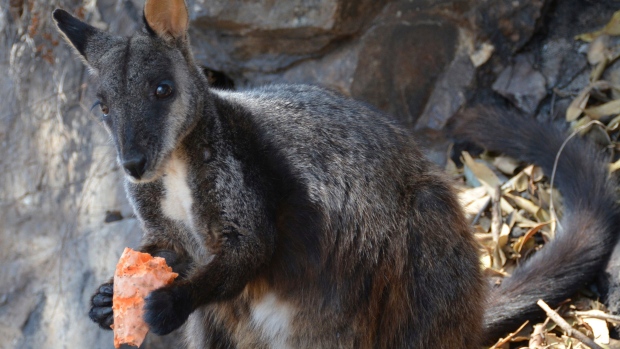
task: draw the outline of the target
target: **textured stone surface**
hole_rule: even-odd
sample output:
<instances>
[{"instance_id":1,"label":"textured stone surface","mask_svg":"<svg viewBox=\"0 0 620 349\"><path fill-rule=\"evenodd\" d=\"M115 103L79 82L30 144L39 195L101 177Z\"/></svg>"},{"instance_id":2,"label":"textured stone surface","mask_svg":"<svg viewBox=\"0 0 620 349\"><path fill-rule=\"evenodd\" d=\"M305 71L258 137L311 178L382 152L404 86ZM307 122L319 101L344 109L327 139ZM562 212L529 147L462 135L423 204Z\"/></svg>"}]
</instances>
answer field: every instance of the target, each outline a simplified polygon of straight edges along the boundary
<instances>
[{"instance_id":1,"label":"textured stone surface","mask_svg":"<svg viewBox=\"0 0 620 349\"><path fill-rule=\"evenodd\" d=\"M242 0L226 1L194 0L189 2L193 20L192 34L195 42L208 42L210 45L200 45L195 52L198 58L206 61L216 69L229 72L234 77L244 74L252 76L280 71L301 60L317 56L333 47L337 42L357 34L387 1L383 0L282 0L262 1Z\"/></svg>"},{"instance_id":2,"label":"textured stone surface","mask_svg":"<svg viewBox=\"0 0 620 349\"><path fill-rule=\"evenodd\" d=\"M533 68L530 57L521 55L523 56L517 56L515 64L509 66L502 71L493 85L495 91L509 100L518 108L527 113L531 114L535 112L542 99L547 95L546 84L546 80L543 74Z\"/></svg>"},{"instance_id":3,"label":"textured stone surface","mask_svg":"<svg viewBox=\"0 0 620 349\"><path fill-rule=\"evenodd\" d=\"M524 46L530 39L540 24L540 20L543 14L543 10L550 0L483 0L480 4L475 16L476 24L480 27L482 31L497 47L499 52L504 55L516 52Z\"/></svg>"}]
</instances>

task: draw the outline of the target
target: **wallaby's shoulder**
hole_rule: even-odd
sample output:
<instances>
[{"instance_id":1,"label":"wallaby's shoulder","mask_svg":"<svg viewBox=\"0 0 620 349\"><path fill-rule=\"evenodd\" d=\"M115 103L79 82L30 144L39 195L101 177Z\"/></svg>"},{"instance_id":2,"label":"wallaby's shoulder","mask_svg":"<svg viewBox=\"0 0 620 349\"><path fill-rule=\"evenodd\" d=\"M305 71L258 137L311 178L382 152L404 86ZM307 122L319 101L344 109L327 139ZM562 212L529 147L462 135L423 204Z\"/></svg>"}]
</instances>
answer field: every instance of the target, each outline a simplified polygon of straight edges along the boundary
<instances>
[{"instance_id":1,"label":"wallaby's shoulder","mask_svg":"<svg viewBox=\"0 0 620 349\"><path fill-rule=\"evenodd\" d=\"M374 152L376 156L399 152L412 152L422 158L409 132L395 121L374 107L341 94L318 86L295 84L278 84L240 91L222 91L214 90L216 109L222 118L230 117L243 118L254 125L255 131L263 133L265 138L282 143L281 147L294 147L298 145L310 149L315 146L325 152L334 151L349 155Z\"/></svg>"},{"instance_id":2,"label":"wallaby's shoulder","mask_svg":"<svg viewBox=\"0 0 620 349\"><path fill-rule=\"evenodd\" d=\"M274 84L250 89L237 91L219 90L213 90L216 95L229 103L235 104L256 113L265 114L277 118L291 118L295 121L299 121L299 117L306 118L310 117L317 122L331 121L331 123L349 123L351 127L356 127L357 123L364 122L382 123L396 125L390 119L373 106L367 104L326 88L313 85L301 84Z\"/></svg>"}]
</instances>

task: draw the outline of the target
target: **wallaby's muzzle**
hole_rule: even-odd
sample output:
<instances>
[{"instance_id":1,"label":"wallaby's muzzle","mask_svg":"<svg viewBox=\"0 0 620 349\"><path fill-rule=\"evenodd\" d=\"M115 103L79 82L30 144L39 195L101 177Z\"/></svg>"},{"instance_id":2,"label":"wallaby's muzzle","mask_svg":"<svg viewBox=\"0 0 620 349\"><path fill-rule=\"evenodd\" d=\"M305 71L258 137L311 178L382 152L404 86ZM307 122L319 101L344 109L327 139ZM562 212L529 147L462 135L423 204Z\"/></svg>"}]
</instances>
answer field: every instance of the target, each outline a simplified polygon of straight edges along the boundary
<instances>
[{"instance_id":1,"label":"wallaby's muzzle","mask_svg":"<svg viewBox=\"0 0 620 349\"><path fill-rule=\"evenodd\" d=\"M144 174L146 170L147 159L145 155L140 153L131 153L123 157L122 161L122 165L126 173L132 177L136 180L140 180Z\"/></svg>"}]
</instances>

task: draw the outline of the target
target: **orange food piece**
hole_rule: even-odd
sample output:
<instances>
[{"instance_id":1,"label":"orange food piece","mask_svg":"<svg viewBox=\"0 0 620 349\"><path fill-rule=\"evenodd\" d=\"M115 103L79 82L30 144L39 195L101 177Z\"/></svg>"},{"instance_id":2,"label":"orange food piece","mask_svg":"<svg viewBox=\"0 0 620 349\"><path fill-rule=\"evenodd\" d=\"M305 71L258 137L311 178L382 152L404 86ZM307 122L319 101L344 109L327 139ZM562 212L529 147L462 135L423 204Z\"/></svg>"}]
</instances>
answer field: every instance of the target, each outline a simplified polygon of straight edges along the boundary
<instances>
[{"instance_id":1,"label":"orange food piece","mask_svg":"<svg viewBox=\"0 0 620 349\"><path fill-rule=\"evenodd\" d=\"M114 277L113 310L114 323L112 327L114 331L114 348L119 348L121 344L127 344L139 347L143 341L149 329L143 318L144 298L152 291L169 284L178 276L166 263L164 258L154 257L147 253L142 253L126 247L119 260Z\"/></svg>"}]
</instances>

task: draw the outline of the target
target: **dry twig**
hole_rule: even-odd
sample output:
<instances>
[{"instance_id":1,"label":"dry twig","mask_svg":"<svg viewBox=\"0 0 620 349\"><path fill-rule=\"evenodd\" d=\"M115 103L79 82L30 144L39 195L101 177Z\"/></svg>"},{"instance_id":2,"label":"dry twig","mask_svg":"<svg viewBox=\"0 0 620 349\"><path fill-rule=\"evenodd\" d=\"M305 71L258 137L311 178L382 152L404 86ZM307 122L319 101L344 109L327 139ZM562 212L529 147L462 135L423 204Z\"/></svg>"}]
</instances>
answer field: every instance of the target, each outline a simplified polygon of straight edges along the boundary
<instances>
[{"instance_id":1,"label":"dry twig","mask_svg":"<svg viewBox=\"0 0 620 349\"><path fill-rule=\"evenodd\" d=\"M478 212L471 224L473 226L477 224L482 215L487 209L491 203L491 198L489 198Z\"/></svg>"},{"instance_id":2,"label":"dry twig","mask_svg":"<svg viewBox=\"0 0 620 349\"><path fill-rule=\"evenodd\" d=\"M507 336L505 338L501 338L496 344L489 348L490 349L496 349L507 343L517 334L529 323L529 320L523 323L517 330L511 333Z\"/></svg>"},{"instance_id":3,"label":"dry twig","mask_svg":"<svg viewBox=\"0 0 620 349\"><path fill-rule=\"evenodd\" d=\"M614 322L612 323L620 324L620 316L617 315L607 314L600 313L600 314L593 313L581 311L574 311L567 314L570 315L593 318L605 320L609 322Z\"/></svg>"},{"instance_id":4,"label":"dry twig","mask_svg":"<svg viewBox=\"0 0 620 349\"><path fill-rule=\"evenodd\" d=\"M547 318L542 324L538 324L534 326L534 330L530 337L529 343L528 345L530 349L543 349L545 342L545 332L546 326L550 318Z\"/></svg>"},{"instance_id":5,"label":"dry twig","mask_svg":"<svg viewBox=\"0 0 620 349\"><path fill-rule=\"evenodd\" d=\"M552 309L541 299L537 303L557 325L565 331L568 336L572 337L577 339L588 346L593 349L603 349L591 339L584 334L579 331L575 329L569 324L556 312Z\"/></svg>"}]
</instances>

